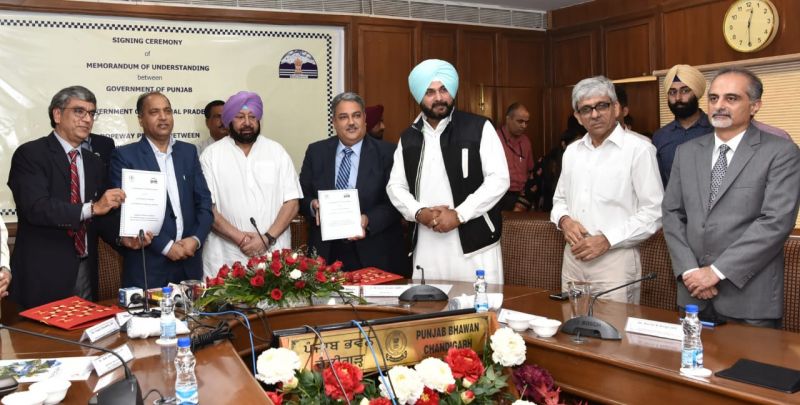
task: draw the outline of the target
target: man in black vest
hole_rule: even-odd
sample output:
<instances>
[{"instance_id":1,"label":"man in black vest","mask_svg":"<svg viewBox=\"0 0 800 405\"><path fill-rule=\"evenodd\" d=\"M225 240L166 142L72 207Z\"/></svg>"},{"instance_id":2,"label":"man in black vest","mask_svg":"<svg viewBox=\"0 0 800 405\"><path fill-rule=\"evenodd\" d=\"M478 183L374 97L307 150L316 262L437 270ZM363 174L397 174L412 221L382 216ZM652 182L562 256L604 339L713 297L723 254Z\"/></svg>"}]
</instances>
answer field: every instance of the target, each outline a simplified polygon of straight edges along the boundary
<instances>
[{"instance_id":1,"label":"man in black vest","mask_svg":"<svg viewBox=\"0 0 800 405\"><path fill-rule=\"evenodd\" d=\"M446 61L432 59L424 61L415 67L409 76L410 91L420 106L422 112L411 126L402 133L387 188L387 192L393 204L412 225L411 233L414 265L426 269L426 278L457 281L474 281L476 269L484 269L488 283L502 283L502 256L500 248L501 218L497 203L509 188L509 173L502 144L488 119L454 109L454 100L458 87L458 75L454 67Z\"/></svg>"}]
</instances>

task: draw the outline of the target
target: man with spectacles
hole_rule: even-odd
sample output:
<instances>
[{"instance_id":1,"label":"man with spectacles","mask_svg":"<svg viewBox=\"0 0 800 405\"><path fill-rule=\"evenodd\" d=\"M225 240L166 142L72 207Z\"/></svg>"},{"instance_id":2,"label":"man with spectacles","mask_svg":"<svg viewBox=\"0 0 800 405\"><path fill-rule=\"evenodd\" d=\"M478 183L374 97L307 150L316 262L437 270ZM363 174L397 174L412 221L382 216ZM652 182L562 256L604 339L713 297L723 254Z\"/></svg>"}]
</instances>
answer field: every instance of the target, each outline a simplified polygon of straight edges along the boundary
<instances>
[{"instance_id":1,"label":"man with spectacles","mask_svg":"<svg viewBox=\"0 0 800 405\"><path fill-rule=\"evenodd\" d=\"M641 138L629 135L617 121L620 109L613 83L605 77L598 76L582 80L573 88L572 99L575 116L588 131L583 138L569 145L563 155L562 171L555 192L551 219L563 233L566 241L562 270L562 288L565 292L569 281L590 281L593 290L600 291L613 288L641 277L641 265L637 245L648 238L660 228L662 188L659 178L654 146ZM640 286L635 285L607 294L610 300L639 304Z\"/></svg>"},{"instance_id":2,"label":"man with spectacles","mask_svg":"<svg viewBox=\"0 0 800 405\"><path fill-rule=\"evenodd\" d=\"M17 148L12 158L8 184L13 194L17 211L18 225L15 246L11 259L14 276L10 290L12 300L25 309L74 295L89 299L96 299L98 281L97 252L98 232L102 232L105 240L114 240L113 226L106 226L103 217L123 202L126 196L120 188L106 189L107 172L101 159L81 148L81 144L89 137L96 115L96 96L83 86L73 86L61 90L53 97L48 109L52 131L49 135L26 143Z\"/></svg>"},{"instance_id":3,"label":"man with spectacles","mask_svg":"<svg viewBox=\"0 0 800 405\"><path fill-rule=\"evenodd\" d=\"M663 84L669 107L675 118L672 122L657 130L653 136L653 143L656 147L660 174L663 186L667 186L674 157L678 145L713 131L713 128L709 122L707 114L699 108L699 99L703 97L706 87L706 80L702 73L692 66L679 64L672 67L666 74Z\"/></svg>"}]
</instances>

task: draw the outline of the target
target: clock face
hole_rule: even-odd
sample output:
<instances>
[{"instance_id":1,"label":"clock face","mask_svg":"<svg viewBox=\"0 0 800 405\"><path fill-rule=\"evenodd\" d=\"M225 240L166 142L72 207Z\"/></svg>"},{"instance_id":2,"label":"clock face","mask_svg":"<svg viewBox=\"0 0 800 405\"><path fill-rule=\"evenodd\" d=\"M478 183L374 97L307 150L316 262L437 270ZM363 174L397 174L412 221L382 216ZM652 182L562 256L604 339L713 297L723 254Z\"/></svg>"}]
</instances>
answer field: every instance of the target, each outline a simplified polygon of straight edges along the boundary
<instances>
[{"instance_id":1,"label":"clock face","mask_svg":"<svg viewBox=\"0 0 800 405\"><path fill-rule=\"evenodd\" d=\"M723 32L727 43L735 50L741 52L752 52L760 50L767 46L774 38L777 32L778 14L773 4L768 0L737 0L729 7L723 22Z\"/></svg>"}]
</instances>

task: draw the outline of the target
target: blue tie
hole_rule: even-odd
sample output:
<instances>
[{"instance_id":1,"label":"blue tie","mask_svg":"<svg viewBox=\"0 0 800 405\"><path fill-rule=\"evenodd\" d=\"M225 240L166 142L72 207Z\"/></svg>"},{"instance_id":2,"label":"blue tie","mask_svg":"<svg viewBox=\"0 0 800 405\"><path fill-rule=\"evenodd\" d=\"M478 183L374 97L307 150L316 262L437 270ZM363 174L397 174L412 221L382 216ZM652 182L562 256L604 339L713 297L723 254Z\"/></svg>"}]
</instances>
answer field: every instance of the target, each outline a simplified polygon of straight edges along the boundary
<instances>
[{"instance_id":1,"label":"blue tie","mask_svg":"<svg viewBox=\"0 0 800 405\"><path fill-rule=\"evenodd\" d=\"M342 152L344 155L341 162L335 185L337 189L345 189L349 188L348 186L350 174L351 164L351 156L353 153L352 149L348 148L344 148Z\"/></svg>"}]
</instances>

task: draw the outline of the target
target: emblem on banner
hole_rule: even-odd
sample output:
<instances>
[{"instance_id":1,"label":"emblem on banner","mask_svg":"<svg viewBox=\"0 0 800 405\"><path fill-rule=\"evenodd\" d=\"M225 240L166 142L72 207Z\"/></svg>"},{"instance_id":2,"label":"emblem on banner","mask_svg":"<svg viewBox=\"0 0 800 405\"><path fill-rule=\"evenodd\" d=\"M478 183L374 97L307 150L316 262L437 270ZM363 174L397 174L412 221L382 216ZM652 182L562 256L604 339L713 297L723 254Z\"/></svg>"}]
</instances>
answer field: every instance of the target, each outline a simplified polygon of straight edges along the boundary
<instances>
[{"instance_id":1,"label":"emblem on banner","mask_svg":"<svg viewBox=\"0 0 800 405\"><path fill-rule=\"evenodd\" d=\"M407 357L408 353L406 349L407 345L407 340L405 334L401 331L396 330L389 333L385 340L386 352L386 356L389 361L396 362L401 362Z\"/></svg>"},{"instance_id":2,"label":"emblem on banner","mask_svg":"<svg viewBox=\"0 0 800 405\"><path fill-rule=\"evenodd\" d=\"M317 63L313 56L305 50L295 49L286 53L281 59L279 67L279 78L310 79L317 79L319 75Z\"/></svg>"}]
</instances>

